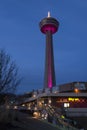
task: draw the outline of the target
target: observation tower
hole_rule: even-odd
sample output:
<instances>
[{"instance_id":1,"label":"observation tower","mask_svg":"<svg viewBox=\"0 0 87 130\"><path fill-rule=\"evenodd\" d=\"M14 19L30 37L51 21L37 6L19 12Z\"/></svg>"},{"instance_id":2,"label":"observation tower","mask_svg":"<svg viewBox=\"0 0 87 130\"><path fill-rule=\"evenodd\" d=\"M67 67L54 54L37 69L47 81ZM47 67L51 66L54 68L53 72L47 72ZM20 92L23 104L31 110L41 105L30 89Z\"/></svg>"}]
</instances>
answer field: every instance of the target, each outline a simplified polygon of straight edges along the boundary
<instances>
[{"instance_id":1,"label":"observation tower","mask_svg":"<svg viewBox=\"0 0 87 130\"><path fill-rule=\"evenodd\" d=\"M55 86L56 86L55 70L54 63L53 47L53 40L52 35L57 32L59 26L59 22L54 18L50 16L50 12L48 12L48 16L45 18L41 20L39 26L40 24L40 28L41 32L45 34L46 36L46 46L45 61L45 67L44 82L44 88L50 88L50 89Z\"/></svg>"}]
</instances>

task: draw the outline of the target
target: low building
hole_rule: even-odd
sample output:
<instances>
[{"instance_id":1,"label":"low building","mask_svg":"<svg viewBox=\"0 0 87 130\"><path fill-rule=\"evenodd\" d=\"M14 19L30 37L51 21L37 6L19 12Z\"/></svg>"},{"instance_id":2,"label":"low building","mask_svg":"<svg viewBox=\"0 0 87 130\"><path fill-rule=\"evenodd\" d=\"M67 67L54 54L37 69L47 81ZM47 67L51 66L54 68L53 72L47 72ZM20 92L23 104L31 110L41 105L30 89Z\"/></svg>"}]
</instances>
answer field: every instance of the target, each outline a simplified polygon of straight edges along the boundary
<instances>
[{"instance_id":1,"label":"low building","mask_svg":"<svg viewBox=\"0 0 87 130\"><path fill-rule=\"evenodd\" d=\"M65 114L65 115L70 117L75 116L86 116L87 118L87 82L71 82L73 83L69 83L61 85L54 87L51 89L48 88L48 89L37 91L37 90L32 92L31 96L28 97L28 94L25 99L26 100L23 100L20 104L20 105L25 106L27 107L25 108L32 110L30 109L34 110L38 109L41 110L43 106L43 105L47 105L49 104L57 109L61 114ZM26 105L23 105L24 104Z\"/></svg>"}]
</instances>

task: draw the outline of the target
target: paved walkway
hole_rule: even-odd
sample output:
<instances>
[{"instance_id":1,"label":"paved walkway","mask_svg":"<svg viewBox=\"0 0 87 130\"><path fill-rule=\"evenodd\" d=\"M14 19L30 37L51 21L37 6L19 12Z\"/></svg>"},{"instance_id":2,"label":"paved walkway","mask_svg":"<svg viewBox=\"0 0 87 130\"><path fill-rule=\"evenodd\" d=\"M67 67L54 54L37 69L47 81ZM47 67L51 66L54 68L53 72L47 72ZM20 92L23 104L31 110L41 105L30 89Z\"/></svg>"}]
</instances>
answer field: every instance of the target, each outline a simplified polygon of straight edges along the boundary
<instances>
[{"instance_id":1,"label":"paved walkway","mask_svg":"<svg viewBox=\"0 0 87 130\"><path fill-rule=\"evenodd\" d=\"M58 130L58 128L48 123L46 123L42 121L29 117L28 114L20 114L19 118L20 117L19 119L22 125L22 127L27 127L24 129L28 130L26 129L31 130Z\"/></svg>"},{"instance_id":2,"label":"paved walkway","mask_svg":"<svg viewBox=\"0 0 87 130\"><path fill-rule=\"evenodd\" d=\"M52 124L46 123L45 122L29 117L29 115L28 114L20 113L22 112L17 112L18 120L17 121L13 121L10 125L10 123L5 125L4 124L0 124L0 130L58 130L58 128L54 126L50 125Z\"/></svg>"}]
</instances>

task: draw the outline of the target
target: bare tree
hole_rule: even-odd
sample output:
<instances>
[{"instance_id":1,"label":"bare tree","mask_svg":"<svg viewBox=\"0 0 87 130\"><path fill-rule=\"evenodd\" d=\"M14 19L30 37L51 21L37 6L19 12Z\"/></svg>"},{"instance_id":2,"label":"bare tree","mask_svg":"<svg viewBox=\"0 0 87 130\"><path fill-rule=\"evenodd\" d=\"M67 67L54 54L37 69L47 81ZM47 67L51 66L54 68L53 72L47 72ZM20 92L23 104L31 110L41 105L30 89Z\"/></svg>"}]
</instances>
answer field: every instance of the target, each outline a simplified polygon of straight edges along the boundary
<instances>
[{"instance_id":1,"label":"bare tree","mask_svg":"<svg viewBox=\"0 0 87 130\"><path fill-rule=\"evenodd\" d=\"M15 63L15 62L12 61L10 56L7 54L6 53L4 50L0 50L0 93L9 92L14 92L12 91L16 90L17 86L20 84L20 80L18 76L18 69Z\"/></svg>"}]
</instances>

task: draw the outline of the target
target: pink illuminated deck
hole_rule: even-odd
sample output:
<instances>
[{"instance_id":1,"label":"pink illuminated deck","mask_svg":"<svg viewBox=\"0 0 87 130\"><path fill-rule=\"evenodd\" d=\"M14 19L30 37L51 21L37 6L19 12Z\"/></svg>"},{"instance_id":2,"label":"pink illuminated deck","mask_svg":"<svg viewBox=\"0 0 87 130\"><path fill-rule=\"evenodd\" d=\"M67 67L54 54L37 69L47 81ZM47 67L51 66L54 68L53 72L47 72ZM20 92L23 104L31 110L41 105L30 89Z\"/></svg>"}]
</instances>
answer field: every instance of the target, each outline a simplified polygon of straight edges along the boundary
<instances>
[{"instance_id":1,"label":"pink illuminated deck","mask_svg":"<svg viewBox=\"0 0 87 130\"><path fill-rule=\"evenodd\" d=\"M51 31L52 35L54 32L55 34L58 28L52 24L46 24L48 25L44 25L41 29L42 32L45 33L48 31Z\"/></svg>"}]
</instances>

